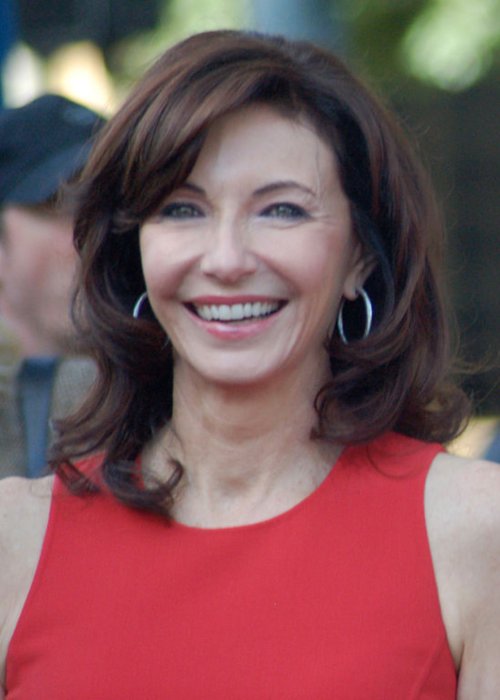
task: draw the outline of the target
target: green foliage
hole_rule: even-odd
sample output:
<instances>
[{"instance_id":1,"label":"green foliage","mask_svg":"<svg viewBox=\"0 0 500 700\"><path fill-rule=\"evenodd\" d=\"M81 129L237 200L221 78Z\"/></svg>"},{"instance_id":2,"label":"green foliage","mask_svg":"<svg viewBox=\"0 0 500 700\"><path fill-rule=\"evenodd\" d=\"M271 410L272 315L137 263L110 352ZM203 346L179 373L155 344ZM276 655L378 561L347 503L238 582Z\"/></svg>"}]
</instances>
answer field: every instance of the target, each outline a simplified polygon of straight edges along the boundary
<instances>
[{"instance_id":1,"label":"green foliage","mask_svg":"<svg viewBox=\"0 0 500 700\"><path fill-rule=\"evenodd\" d=\"M336 5L341 4L350 38L350 48L351 58L362 71L367 72L378 82L388 87L410 76L416 79L443 89L455 91L467 88L485 76L495 65L498 59L500 44L500 0L331 0Z\"/></svg>"},{"instance_id":2,"label":"green foliage","mask_svg":"<svg viewBox=\"0 0 500 700\"><path fill-rule=\"evenodd\" d=\"M156 29L122 42L115 47L110 57L110 66L116 82L125 93L129 89L130 83L136 80L156 57L169 46L191 34L201 31L222 28L235 28L243 26L245 22L244 8L245 0L163 0L163 8L160 22Z\"/></svg>"},{"instance_id":3,"label":"green foliage","mask_svg":"<svg viewBox=\"0 0 500 700\"><path fill-rule=\"evenodd\" d=\"M500 42L500 0L330 0L332 9L345 26L347 38L346 43L350 64L391 93L405 82L415 80L448 90L457 91L468 87L491 71L498 61ZM110 66L115 79L125 92L157 55L168 46L193 33L208 29L248 27L249 19L246 13L251 10L251 0L163 0L164 4L161 20L156 30L126 40L115 46L110 57Z\"/></svg>"}]
</instances>

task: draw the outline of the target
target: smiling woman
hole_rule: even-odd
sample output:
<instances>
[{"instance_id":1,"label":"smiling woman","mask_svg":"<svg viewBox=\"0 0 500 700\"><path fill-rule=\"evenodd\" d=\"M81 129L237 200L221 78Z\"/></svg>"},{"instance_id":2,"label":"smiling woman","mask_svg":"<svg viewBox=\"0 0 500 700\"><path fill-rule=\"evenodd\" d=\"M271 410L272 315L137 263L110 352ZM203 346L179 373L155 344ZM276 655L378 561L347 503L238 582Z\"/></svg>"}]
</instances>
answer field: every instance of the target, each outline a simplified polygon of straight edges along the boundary
<instances>
[{"instance_id":1,"label":"smiling woman","mask_svg":"<svg viewBox=\"0 0 500 700\"><path fill-rule=\"evenodd\" d=\"M341 185L333 153L310 126L291 121L265 105L255 105L227 115L208 128L198 159L186 182L169 194L159 213L141 225L140 244L142 267L151 306L176 351L175 368L184 375L184 395L199 392L199 381L223 382L239 394L241 387L266 382L266 391L284 392L296 382L312 383L310 393L327 383L330 372L324 345L342 297L353 300L371 270L352 229L349 204Z\"/></svg>"},{"instance_id":2,"label":"smiling woman","mask_svg":"<svg viewBox=\"0 0 500 700\"><path fill-rule=\"evenodd\" d=\"M466 420L469 402L450 380L451 358L441 283L442 230L426 177L396 123L336 57L310 44L243 32L221 31L194 36L168 50L151 68L101 134L75 192L79 207L74 239L82 262L75 314L80 332L92 346L100 373L88 400L75 415L61 422L51 464L54 474L30 489L23 480L6 482L0 489L0 655L8 700L87 698L195 698L384 700L388 698L494 700L500 689L499 593L500 475L494 465L451 458L440 444L457 435Z\"/></svg>"}]
</instances>

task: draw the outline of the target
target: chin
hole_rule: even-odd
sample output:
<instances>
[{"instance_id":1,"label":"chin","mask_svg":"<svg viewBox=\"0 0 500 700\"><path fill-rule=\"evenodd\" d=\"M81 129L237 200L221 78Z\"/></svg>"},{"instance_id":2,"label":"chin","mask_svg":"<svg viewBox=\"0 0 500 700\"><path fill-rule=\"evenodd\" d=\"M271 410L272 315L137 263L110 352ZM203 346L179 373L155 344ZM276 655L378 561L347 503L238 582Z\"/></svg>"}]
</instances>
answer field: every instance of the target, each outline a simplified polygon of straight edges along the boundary
<instances>
[{"instance_id":1,"label":"chin","mask_svg":"<svg viewBox=\"0 0 500 700\"><path fill-rule=\"evenodd\" d=\"M249 388L253 386L264 386L272 382L274 377L281 373L278 366L264 368L261 363L258 367L250 365L241 357L231 362L226 357L226 361L209 365L205 363L186 363L183 369L182 364L176 364L176 375L182 381L190 375L194 377L196 383L201 382L226 389L235 388Z\"/></svg>"}]
</instances>

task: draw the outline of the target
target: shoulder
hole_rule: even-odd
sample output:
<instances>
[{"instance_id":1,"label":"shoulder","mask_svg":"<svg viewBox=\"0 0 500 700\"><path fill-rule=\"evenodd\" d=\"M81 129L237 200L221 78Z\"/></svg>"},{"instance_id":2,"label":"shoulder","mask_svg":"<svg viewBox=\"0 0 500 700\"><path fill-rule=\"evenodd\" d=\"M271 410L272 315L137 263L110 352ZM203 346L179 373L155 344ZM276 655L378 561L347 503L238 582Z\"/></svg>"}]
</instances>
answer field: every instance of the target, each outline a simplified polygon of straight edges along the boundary
<instances>
[{"instance_id":1,"label":"shoulder","mask_svg":"<svg viewBox=\"0 0 500 700\"><path fill-rule=\"evenodd\" d=\"M453 652L460 667L461 698L498 698L500 691L500 668L498 664L500 651L500 465L482 460L468 460L441 453L435 459L429 475L426 492L426 514L429 536L444 619Z\"/></svg>"},{"instance_id":2,"label":"shoulder","mask_svg":"<svg viewBox=\"0 0 500 700\"><path fill-rule=\"evenodd\" d=\"M34 480L18 477L9 477L0 480L0 536L2 544L9 540L13 531L17 533L24 531L35 514L39 514L49 508L54 477L50 476Z\"/></svg>"},{"instance_id":3,"label":"shoulder","mask_svg":"<svg viewBox=\"0 0 500 700\"><path fill-rule=\"evenodd\" d=\"M426 491L426 513L431 537L436 545L446 547L449 558L453 557L453 565L458 572L463 567L468 573L468 579L472 579L471 566L473 561L477 572L483 574L489 569L493 574L500 563L500 465L489 461L464 459L443 453L436 457L430 471Z\"/></svg>"},{"instance_id":4,"label":"shoulder","mask_svg":"<svg viewBox=\"0 0 500 700\"><path fill-rule=\"evenodd\" d=\"M11 477L0 480L0 560L2 564L0 568L0 674L4 663L9 641L28 592L35 572L42 546L50 509L53 476L35 480L29 480L17 477Z\"/></svg>"},{"instance_id":5,"label":"shoulder","mask_svg":"<svg viewBox=\"0 0 500 700\"><path fill-rule=\"evenodd\" d=\"M30 480L18 477L11 477L0 480L0 555L2 563L0 570L0 593L3 593L11 587L21 571L27 567L30 556L36 555L43 538L48 519L50 508L53 478L49 476L40 479ZM0 602L4 599L0 594Z\"/></svg>"},{"instance_id":6,"label":"shoulder","mask_svg":"<svg viewBox=\"0 0 500 700\"><path fill-rule=\"evenodd\" d=\"M465 546L476 541L477 535L500 535L500 465L492 462L466 459L440 452L435 458L428 477L427 494L429 515L439 522L442 533L458 531L466 538L455 546Z\"/></svg>"}]
</instances>

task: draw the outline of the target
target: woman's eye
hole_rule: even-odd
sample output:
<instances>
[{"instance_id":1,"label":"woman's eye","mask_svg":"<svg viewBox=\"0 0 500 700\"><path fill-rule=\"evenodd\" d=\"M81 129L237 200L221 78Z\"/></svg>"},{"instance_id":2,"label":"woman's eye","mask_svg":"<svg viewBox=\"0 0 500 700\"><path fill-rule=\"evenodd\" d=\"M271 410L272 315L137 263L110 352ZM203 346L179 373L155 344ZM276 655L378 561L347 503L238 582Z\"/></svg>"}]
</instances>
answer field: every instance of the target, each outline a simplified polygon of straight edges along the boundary
<instances>
[{"instance_id":1,"label":"woman's eye","mask_svg":"<svg viewBox=\"0 0 500 700\"><path fill-rule=\"evenodd\" d=\"M287 203L277 203L266 208L262 213L263 216L267 216L285 219L292 219L305 218L307 215L304 209L298 205Z\"/></svg>"},{"instance_id":2,"label":"woman's eye","mask_svg":"<svg viewBox=\"0 0 500 700\"><path fill-rule=\"evenodd\" d=\"M162 209L161 214L162 218L184 219L201 217L203 215L201 211L197 206L183 202L174 202L169 204L168 204Z\"/></svg>"}]
</instances>

